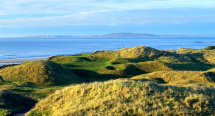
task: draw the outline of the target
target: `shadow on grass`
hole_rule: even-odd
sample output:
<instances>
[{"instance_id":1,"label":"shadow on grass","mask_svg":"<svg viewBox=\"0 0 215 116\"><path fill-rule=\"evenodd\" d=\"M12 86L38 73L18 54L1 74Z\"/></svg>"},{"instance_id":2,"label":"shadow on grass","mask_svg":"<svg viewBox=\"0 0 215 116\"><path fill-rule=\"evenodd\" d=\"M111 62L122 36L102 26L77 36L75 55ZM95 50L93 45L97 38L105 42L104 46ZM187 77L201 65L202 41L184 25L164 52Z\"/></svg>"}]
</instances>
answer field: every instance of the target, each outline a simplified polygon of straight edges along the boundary
<instances>
[{"instance_id":1,"label":"shadow on grass","mask_svg":"<svg viewBox=\"0 0 215 116\"><path fill-rule=\"evenodd\" d=\"M13 66L20 65L18 64L6 64L8 65L4 65L0 66L0 69Z\"/></svg>"},{"instance_id":2,"label":"shadow on grass","mask_svg":"<svg viewBox=\"0 0 215 116\"><path fill-rule=\"evenodd\" d=\"M102 75L104 74L100 74L94 71L87 70L83 69L75 69L71 70L72 72L82 77L87 78L99 78L99 79L106 76ZM117 75L113 75L109 74L111 75L107 74L112 77L108 77L111 78L112 78L112 79L116 77L117 79L118 76Z\"/></svg>"},{"instance_id":3,"label":"shadow on grass","mask_svg":"<svg viewBox=\"0 0 215 116\"><path fill-rule=\"evenodd\" d=\"M147 58L137 58L135 59L128 59L129 62L134 63L144 62L149 61L153 61L153 59Z\"/></svg>"},{"instance_id":4,"label":"shadow on grass","mask_svg":"<svg viewBox=\"0 0 215 116\"><path fill-rule=\"evenodd\" d=\"M140 70L140 69L133 65L130 65L125 68L127 69L122 70L128 75L132 76L148 73L143 70Z\"/></svg>"},{"instance_id":5,"label":"shadow on grass","mask_svg":"<svg viewBox=\"0 0 215 116\"><path fill-rule=\"evenodd\" d=\"M147 58L137 58L133 59L127 58L122 59L124 58L118 58L120 59L116 59L114 62L113 60L111 64L118 64L131 63L136 63L150 61L155 61L153 59Z\"/></svg>"},{"instance_id":6,"label":"shadow on grass","mask_svg":"<svg viewBox=\"0 0 215 116\"><path fill-rule=\"evenodd\" d=\"M3 84L4 82L3 78L2 77L1 75L0 78L0 84Z\"/></svg>"},{"instance_id":7,"label":"shadow on grass","mask_svg":"<svg viewBox=\"0 0 215 116\"><path fill-rule=\"evenodd\" d=\"M122 77L121 75L113 74L100 74L94 71L87 70L83 69L73 69L70 71L77 75L90 81L90 82L99 81L105 81L113 79L123 78ZM125 76L124 78L126 78Z\"/></svg>"},{"instance_id":8,"label":"shadow on grass","mask_svg":"<svg viewBox=\"0 0 215 116\"><path fill-rule=\"evenodd\" d=\"M68 68L71 67L81 67L79 65L67 64L66 64L61 65Z\"/></svg>"},{"instance_id":9,"label":"shadow on grass","mask_svg":"<svg viewBox=\"0 0 215 116\"><path fill-rule=\"evenodd\" d=\"M154 78L153 80L154 82L164 84L168 83L166 82L161 78ZM133 79L131 80L144 82L147 81L153 81L151 80L144 78L142 79Z\"/></svg>"},{"instance_id":10,"label":"shadow on grass","mask_svg":"<svg viewBox=\"0 0 215 116\"><path fill-rule=\"evenodd\" d=\"M12 91L19 92L34 92L36 90L28 90L16 89L11 89Z\"/></svg>"},{"instance_id":11,"label":"shadow on grass","mask_svg":"<svg viewBox=\"0 0 215 116\"><path fill-rule=\"evenodd\" d=\"M70 71L77 75L90 81L105 81L113 79L124 78L129 78L136 75L145 74L146 72L135 67L135 66L132 65L127 68L123 70L122 69L123 73L115 74L101 74L94 71L87 70L83 69L71 69ZM117 70L109 69L108 71L113 71L113 72ZM108 72L110 73L112 72Z\"/></svg>"}]
</instances>

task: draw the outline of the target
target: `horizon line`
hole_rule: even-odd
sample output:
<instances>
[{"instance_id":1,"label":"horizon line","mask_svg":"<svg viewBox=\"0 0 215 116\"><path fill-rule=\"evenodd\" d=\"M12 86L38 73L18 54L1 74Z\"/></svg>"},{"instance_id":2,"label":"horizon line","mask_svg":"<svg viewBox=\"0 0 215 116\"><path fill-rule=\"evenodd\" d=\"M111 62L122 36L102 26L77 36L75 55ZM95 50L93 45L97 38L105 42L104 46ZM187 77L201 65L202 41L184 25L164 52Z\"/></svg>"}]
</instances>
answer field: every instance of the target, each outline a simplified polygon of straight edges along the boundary
<instances>
[{"instance_id":1,"label":"horizon line","mask_svg":"<svg viewBox=\"0 0 215 116\"><path fill-rule=\"evenodd\" d=\"M154 36L154 37L158 36L156 37L169 36L176 36L174 37L181 36L185 36L189 37L187 36L191 37L193 36L200 37L215 37L215 35L211 35L213 34L209 35L210 34L205 35L195 35L179 34L168 34L170 35L166 34L165 35L159 34L143 33L137 33L133 32L135 33L129 32L121 32L117 33L110 33L104 34L84 35L51 35L53 34L49 35L50 34L44 35L34 35L18 36L9 36L1 37L0 35L0 38L21 38L34 37L43 38L41 37L47 38L55 36L55 38L59 38L70 37L96 37L107 36L113 34L139 34L139 37L141 34L143 38L144 34L146 38L148 36L152 37Z\"/></svg>"}]
</instances>

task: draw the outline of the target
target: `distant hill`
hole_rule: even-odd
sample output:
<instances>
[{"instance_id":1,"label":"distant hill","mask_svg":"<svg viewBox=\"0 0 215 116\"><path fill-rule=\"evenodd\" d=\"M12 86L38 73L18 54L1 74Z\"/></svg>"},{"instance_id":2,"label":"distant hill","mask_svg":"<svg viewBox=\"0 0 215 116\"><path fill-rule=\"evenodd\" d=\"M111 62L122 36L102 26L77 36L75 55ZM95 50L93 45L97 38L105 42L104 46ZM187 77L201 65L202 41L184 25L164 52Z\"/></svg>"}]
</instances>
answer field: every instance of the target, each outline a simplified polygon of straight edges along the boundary
<instances>
[{"instance_id":1,"label":"distant hill","mask_svg":"<svg viewBox=\"0 0 215 116\"><path fill-rule=\"evenodd\" d=\"M153 34L137 33L113 33L109 34L100 35L84 36L78 36L62 35L50 35L34 36L27 36L23 38L81 38L96 37L100 38L104 37L108 38L117 37L215 37L215 36L207 35L201 35L203 36L197 35L157 35Z\"/></svg>"},{"instance_id":2,"label":"distant hill","mask_svg":"<svg viewBox=\"0 0 215 116\"><path fill-rule=\"evenodd\" d=\"M99 35L85 36L76 36L62 35L50 35L36 36L26 36L26 38L30 38L28 37L33 38L69 38L84 37L159 37L158 35L150 34L136 33L110 33L112 34Z\"/></svg>"},{"instance_id":3,"label":"distant hill","mask_svg":"<svg viewBox=\"0 0 215 116\"><path fill-rule=\"evenodd\" d=\"M91 36L94 37L158 37L158 35L150 34L136 33L113 33L109 34L101 35Z\"/></svg>"}]
</instances>

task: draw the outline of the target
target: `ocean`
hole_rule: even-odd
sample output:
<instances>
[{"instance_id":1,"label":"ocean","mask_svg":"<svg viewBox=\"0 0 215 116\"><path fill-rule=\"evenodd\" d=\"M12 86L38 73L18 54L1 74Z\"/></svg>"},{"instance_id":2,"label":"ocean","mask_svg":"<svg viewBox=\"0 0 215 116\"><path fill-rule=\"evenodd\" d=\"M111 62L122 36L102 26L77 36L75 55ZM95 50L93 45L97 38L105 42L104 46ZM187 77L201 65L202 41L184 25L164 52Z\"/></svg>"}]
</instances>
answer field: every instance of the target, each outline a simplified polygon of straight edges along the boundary
<instances>
[{"instance_id":1,"label":"ocean","mask_svg":"<svg viewBox=\"0 0 215 116\"><path fill-rule=\"evenodd\" d=\"M198 49L203 48L207 46L215 45L215 37L204 37L174 38L157 38L151 37L153 38L0 38L0 60L17 59L21 59L42 58L46 58L55 55L68 55L93 52L99 50L115 50L127 47L142 46L147 46L152 47L158 49L165 50L169 49L176 50L180 48L191 48Z\"/></svg>"}]
</instances>

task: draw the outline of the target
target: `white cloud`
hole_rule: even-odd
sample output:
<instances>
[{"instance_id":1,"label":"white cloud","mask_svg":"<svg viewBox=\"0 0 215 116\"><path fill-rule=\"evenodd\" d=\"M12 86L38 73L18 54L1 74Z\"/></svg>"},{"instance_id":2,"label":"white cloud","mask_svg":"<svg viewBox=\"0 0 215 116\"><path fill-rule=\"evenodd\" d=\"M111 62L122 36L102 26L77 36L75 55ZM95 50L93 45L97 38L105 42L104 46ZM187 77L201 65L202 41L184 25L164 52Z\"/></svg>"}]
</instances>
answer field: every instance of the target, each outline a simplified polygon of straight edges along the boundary
<instances>
[{"instance_id":1,"label":"white cloud","mask_svg":"<svg viewBox=\"0 0 215 116\"><path fill-rule=\"evenodd\" d=\"M211 22L214 19L213 14L205 16L192 13L196 15L186 15L186 16L182 14L178 15L171 12L160 13L156 12L146 11L148 9L159 9L182 8L186 8L190 9L195 8L204 8L213 9L215 5L215 0L0 0L0 27L11 27L34 26L48 26L71 25L101 25L136 24L141 24L153 22L166 23L178 23L194 21L198 22L205 21ZM6 17L13 17L13 15L21 15L14 18L7 19ZM28 17L28 15L33 15L35 18Z\"/></svg>"},{"instance_id":2,"label":"white cloud","mask_svg":"<svg viewBox=\"0 0 215 116\"><path fill-rule=\"evenodd\" d=\"M52 14L61 13L76 13L92 11L96 12L100 11L119 10L127 10L148 9L154 9L165 8L186 7L194 7L196 8L201 7L214 8L215 4L215 0L1 0L0 3L0 14L4 15L19 14L23 14L21 13L28 14L43 14L54 13Z\"/></svg>"},{"instance_id":3,"label":"white cloud","mask_svg":"<svg viewBox=\"0 0 215 116\"><path fill-rule=\"evenodd\" d=\"M113 15L112 13L108 14L99 14L84 13L61 16L50 17L32 18L22 18L16 19L0 20L0 27L21 27L40 26L59 26L78 25L112 25L112 26L124 24L137 24L154 23L171 24L182 23L199 22L214 22L215 16L161 16L157 15L149 16L141 16L141 13L133 15L129 14L131 13L125 14L122 12L120 13L123 15L119 15L117 18L114 13Z\"/></svg>"}]
</instances>

